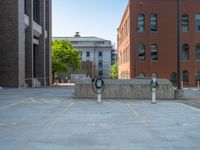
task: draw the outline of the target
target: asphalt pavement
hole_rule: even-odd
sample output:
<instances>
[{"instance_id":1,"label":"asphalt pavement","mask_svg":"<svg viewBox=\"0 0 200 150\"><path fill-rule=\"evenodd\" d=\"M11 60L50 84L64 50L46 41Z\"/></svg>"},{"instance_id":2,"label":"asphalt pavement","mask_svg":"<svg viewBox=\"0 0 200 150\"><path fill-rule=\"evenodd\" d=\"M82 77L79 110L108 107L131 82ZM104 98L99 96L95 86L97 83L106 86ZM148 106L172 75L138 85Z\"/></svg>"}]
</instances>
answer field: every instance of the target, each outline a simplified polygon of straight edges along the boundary
<instances>
[{"instance_id":1,"label":"asphalt pavement","mask_svg":"<svg viewBox=\"0 0 200 150\"><path fill-rule=\"evenodd\" d=\"M97 103L95 99L73 99L74 88L73 87L61 87L26 89L6 89L0 90L0 150L86 150L200 150L200 109L195 108L178 101L159 101L155 104L151 104L150 100L103 100L103 103Z\"/></svg>"}]
</instances>

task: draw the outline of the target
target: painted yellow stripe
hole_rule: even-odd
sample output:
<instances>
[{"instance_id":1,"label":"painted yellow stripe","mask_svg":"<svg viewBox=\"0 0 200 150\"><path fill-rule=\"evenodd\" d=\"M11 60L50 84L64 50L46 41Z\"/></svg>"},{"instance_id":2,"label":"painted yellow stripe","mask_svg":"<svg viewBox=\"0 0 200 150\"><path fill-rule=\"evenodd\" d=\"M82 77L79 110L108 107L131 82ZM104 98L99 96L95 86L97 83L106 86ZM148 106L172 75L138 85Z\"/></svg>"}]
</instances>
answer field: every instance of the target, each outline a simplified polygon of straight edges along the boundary
<instances>
[{"instance_id":1,"label":"painted yellow stripe","mask_svg":"<svg viewBox=\"0 0 200 150\"><path fill-rule=\"evenodd\" d=\"M50 123L50 125L54 126L58 120L59 118L59 117L58 113L57 113L54 118ZM64 109L65 110L61 111L62 113L67 111L74 103L69 103L71 104L68 103Z\"/></svg>"},{"instance_id":2,"label":"painted yellow stripe","mask_svg":"<svg viewBox=\"0 0 200 150\"><path fill-rule=\"evenodd\" d=\"M180 104L181 104L181 105L194 110L197 111L199 111L200 113L200 109L196 108L186 104L182 103L178 103Z\"/></svg>"},{"instance_id":3,"label":"painted yellow stripe","mask_svg":"<svg viewBox=\"0 0 200 150\"><path fill-rule=\"evenodd\" d=\"M48 103L48 100L42 98L41 100L45 103Z\"/></svg>"},{"instance_id":4,"label":"painted yellow stripe","mask_svg":"<svg viewBox=\"0 0 200 150\"><path fill-rule=\"evenodd\" d=\"M4 123L0 123L0 127L4 126L6 124Z\"/></svg>"},{"instance_id":5,"label":"painted yellow stripe","mask_svg":"<svg viewBox=\"0 0 200 150\"><path fill-rule=\"evenodd\" d=\"M138 112L134 110L132 106L129 104L127 104L128 107L131 113L132 114L137 117L140 121L145 127L149 127L149 124L148 123L143 116L141 116Z\"/></svg>"},{"instance_id":6,"label":"painted yellow stripe","mask_svg":"<svg viewBox=\"0 0 200 150\"><path fill-rule=\"evenodd\" d=\"M13 107L22 103L26 102L28 99L24 99L24 100L19 101L15 103L10 104L5 106L0 107L0 110L8 108Z\"/></svg>"}]
</instances>

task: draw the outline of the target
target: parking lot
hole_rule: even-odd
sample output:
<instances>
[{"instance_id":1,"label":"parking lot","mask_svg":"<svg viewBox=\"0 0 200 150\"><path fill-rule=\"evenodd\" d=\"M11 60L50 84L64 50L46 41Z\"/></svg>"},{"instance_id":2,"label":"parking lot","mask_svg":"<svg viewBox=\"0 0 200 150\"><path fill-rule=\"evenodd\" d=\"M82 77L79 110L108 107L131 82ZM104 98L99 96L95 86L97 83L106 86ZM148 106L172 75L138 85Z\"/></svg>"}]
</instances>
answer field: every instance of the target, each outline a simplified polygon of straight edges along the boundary
<instances>
[{"instance_id":1,"label":"parking lot","mask_svg":"<svg viewBox=\"0 0 200 150\"><path fill-rule=\"evenodd\" d=\"M178 101L160 101L156 104L152 104L147 100L103 100L103 103L97 104L95 100L77 99L73 99L74 88L73 87L60 87L29 89L6 89L0 90L0 150L82 150L200 150L200 109L195 108Z\"/></svg>"}]
</instances>

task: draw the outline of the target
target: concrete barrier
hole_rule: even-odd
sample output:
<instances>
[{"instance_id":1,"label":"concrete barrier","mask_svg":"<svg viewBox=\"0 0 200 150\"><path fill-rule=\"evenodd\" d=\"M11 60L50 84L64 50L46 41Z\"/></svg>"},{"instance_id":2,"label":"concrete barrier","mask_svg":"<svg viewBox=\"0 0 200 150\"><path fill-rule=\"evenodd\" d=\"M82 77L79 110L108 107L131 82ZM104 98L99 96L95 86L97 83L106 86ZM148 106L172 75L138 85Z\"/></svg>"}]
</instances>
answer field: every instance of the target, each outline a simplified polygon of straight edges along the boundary
<instances>
[{"instance_id":1,"label":"concrete barrier","mask_svg":"<svg viewBox=\"0 0 200 150\"><path fill-rule=\"evenodd\" d=\"M102 98L107 99L151 99L152 94L151 96L150 83L151 79L140 79L122 80L106 79L104 80L105 84L105 88L103 93L102 94ZM80 81L75 84L75 93L74 98L96 98L97 96L93 91L91 86L92 82L91 80L83 80L85 81ZM156 95L157 99L166 99L164 100L170 99L174 99L174 91L173 84L169 81L165 79L158 79L159 88Z\"/></svg>"}]
</instances>

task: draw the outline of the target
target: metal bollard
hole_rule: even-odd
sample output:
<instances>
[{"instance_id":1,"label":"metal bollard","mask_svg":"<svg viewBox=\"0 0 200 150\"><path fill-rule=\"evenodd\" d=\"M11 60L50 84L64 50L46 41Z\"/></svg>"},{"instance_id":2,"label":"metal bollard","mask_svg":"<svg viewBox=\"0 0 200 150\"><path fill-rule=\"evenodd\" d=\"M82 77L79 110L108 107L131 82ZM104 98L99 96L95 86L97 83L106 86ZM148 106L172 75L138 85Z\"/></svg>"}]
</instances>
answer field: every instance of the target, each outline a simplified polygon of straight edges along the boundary
<instances>
[{"instance_id":1,"label":"metal bollard","mask_svg":"<svg viewBox=\"0 0 200 150\"><path fill-rule=\"evenodd\" d=\"M97 102L99 103L103 102L101 100L101 92L102 91L98 90L98 95Z\"/></svg>"},{"instance_id":2,"label":"metal bollard","mask_svg":"<svg viewBox=\"0 0 200 150\"><path fill-rule=\"evenodd\" d=\"M152 103L155 104L156 102L156 88L152 88Z\"/></svg>"}]
</instances>

